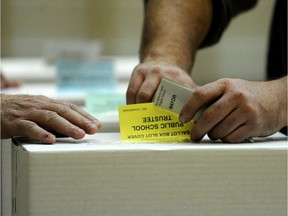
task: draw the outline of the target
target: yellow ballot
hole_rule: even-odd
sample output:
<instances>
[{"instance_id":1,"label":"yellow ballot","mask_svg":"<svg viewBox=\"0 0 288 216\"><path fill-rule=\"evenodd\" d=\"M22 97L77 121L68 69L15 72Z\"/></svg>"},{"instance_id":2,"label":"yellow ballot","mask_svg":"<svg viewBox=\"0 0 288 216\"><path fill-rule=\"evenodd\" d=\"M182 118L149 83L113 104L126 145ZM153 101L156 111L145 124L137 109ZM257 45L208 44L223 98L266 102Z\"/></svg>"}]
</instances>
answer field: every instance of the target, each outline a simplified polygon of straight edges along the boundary
<instances>
[{"instance_id":1,"label":"yellow ballot","mask_svg":"<svg viewBox=\"0 0 288 216\"><path fill-rule=\"evenodd\" d=\"M139 104L135 104L122 106L119 107L120 132L122 141L126 141L137 142L141 141L158 142L186 142L190 141L190 132L194 124L193 120L185 124L184 124L179 121L179 114L177 114L157 106L153 103L143 103Z\"/></svg>"}]
</instances>

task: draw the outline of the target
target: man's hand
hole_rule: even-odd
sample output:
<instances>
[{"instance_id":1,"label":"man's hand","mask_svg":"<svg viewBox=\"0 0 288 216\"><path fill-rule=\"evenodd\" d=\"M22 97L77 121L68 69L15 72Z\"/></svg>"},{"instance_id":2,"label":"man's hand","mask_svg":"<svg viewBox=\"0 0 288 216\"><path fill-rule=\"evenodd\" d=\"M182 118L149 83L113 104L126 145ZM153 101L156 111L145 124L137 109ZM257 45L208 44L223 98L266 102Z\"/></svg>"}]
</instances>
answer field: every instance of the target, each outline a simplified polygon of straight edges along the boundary
<instances>
[{"instance_id":1,"label":"man's hand","mask_svg":"<svg viewBox=\"0 0 288 216\"><path fill-rule=\"evenodd\" d=\"M1 94L1 138L3 139L15 136L25 136L39 140L44 143L54 143L56 140L55 135L47 131L52 130L58 133L66 135L76 139L80 139L84 137L86 133L89 134L95 134L101 126L99 121L77 106L72 104L51 99L45 96L13 95L9 95Z\"/></svg>"},{"instance_id":2,"label":"man's hand","mask_svg":"<svg viewBox=\"0 0 288 216\"><path fill-rule=\"evenodd\" d=\"M166 77L176 81L190 88L195 87L195 85L191 78L189 74L181 69L173 65L170 65L164 62L147 62L139 65L135 68L132 74L126 94L126 98L127 104L151 102L160 82L162 77Z\"/></svg>"},{"instance_id":3,"label":"man's hand","mask_svg":"<svg viewBox=\"0 0 288 216\"><path fill-rule=\"evenodd\" d=\"M198 110L202 107L207 106L191 131L191 141L200 141L207 133L211 140L220 139L225 142L240 142L250 137L259 136L268 136L278 131L287 125L287 77L278 80L266 82L254 82L237 79L222 79L203 86L196 89L188 102L183 108L180 114L180 122L187 122L191 120Z\"/></svg>"}]
</instances>

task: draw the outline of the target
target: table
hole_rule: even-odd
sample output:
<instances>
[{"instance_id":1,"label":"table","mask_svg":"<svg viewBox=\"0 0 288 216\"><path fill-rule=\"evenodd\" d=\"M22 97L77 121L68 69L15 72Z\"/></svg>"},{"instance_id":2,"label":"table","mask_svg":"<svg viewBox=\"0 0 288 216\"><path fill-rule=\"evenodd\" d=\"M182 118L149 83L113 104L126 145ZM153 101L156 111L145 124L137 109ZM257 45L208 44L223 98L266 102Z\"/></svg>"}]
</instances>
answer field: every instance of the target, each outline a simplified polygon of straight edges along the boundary
<instances>
[{"instance_id":1,"label":"table","mask_svg":"<svg viewBox=\"0 0 288 216\"><path fill-rule=\"evenodd\" d=\"M226 215L241 216L246 215L261 216L272 215L283 216L287 214L287 155L288 145L286 137L278 134L262 139L256 139L254 143L228 144L210 141L206 136L202 143L139 143L129 144L121 142L119 133L99 133L77 141L69 138L59 139L55 145L43 145L29 139L19 138L14 139L13 152L13 183L14 211L15 215L44 216L56 215L67 216L81 215L90 216L100 215L119 216L135 215L140 216L161 216L174 215L189 216L210 215L221 216Z\"/></svg>"}]
</instances>

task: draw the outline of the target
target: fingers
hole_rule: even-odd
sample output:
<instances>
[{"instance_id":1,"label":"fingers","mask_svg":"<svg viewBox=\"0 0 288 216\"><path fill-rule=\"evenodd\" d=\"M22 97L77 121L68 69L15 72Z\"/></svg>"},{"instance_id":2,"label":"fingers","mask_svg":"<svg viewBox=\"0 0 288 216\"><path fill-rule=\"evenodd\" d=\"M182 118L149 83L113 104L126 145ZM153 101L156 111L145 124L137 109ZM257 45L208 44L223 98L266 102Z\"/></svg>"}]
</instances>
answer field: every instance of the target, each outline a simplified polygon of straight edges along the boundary
<instances>
[{"instance_id":1,"label":"fingers","mask_svg":"<svg viewBox=\"0 0 288 216\"><path fill-rule=\"evenodd\" d=\"M36 139L38 139L45 143L51 143L55 142L55 136L50 131L54 131L57 133L65 135L77 139L83 138L87 132L87 134L94 134L100 129L101 123L95 118L76 105L70 103L54 100L44 96L14 95L2 95L1 102L1 118L2 129L1 134L2 138L10 138L14 136L27 136Z\"/></svg>"},{"instance_id":2,"label":"fingers","mask_svg":"<svg viewBox=\"0 0 288 216\"><path fill-rule=\"evenodd\" d=\"M228 136L230 134L236 130L239 126L243 125L248 121L247 116L242 113L240 109L236 109L225 118L210 130L208 133L209 138L213 140L221 139Z\"/></svg>"},{"instance_id":3,"label":"fingers","mask_svg":"<svg viewBox=\"0 0 288 216\"><path fill-rule=\"evenodd\" d=\"M56 136L41 127L34 122L26 120L20 120L22 121L18 121L13 130L19 135L17 136L23 136L38 140L46 144L51 144L56 142ZM49 124L53 124L52 128L56 131L60 132L69 136L75 139L80 139L84 137L85 136L85 132L81 129L77 127L76 127L64 119L59 116L55 115L51 121L46 123L45 126L46 127L52 126Z\"/></svg>"},{"instance_id":4,"label":"fingers","mask_svg":"<svg viewBox=\"0 0 288 216\"><path fill-rule=\"evenodd\" d=\"M199 141L210 131L215 127L217 126L218 129L218 124L224 120L235 108L236 105L232 103L229 103L229 100L226 100L226 96L225 96L215 102L211 105L206 108L196 123L191 132L191 140L195 141Z\"/></svg>"},{"instance_id":5,"label":"fingers","mask_svg":"<svg viewBox=\"0 0 288 216\"><path fill-rule=\"evenodd\" d=\"M199 142L207 133L210 139L215 140L220 139L226 142L240 142L252 136L261 135L261 127L263 131L263 117L261 117L261 111L266 114L268 112L258 103L259 97L254 92L259 92L254 89L256 85L253 83L245 82L242 80L223 79L198 88L194 92L188 102L183 108L180 114L180 121L185 122L190 121L199 110L204 107L204 109L191 131L190 140Z\"/></svg>"},{"instance_id":6,"label":"fingers","mask_svg":"<svg viewBox=\"0 0 288 216\"><path fill-rule=\"evenodd\" d=\"M149 73L151 74L147 75L145 79L140 88L136 98L136 103L140 103L151 102L153 99L155 93L160 83L162 76L157 73Z\"/></svg>"},{"instance_id":7,"label":"fingers","mask_svg":"<svg viewBox=\"0 0 288 216\"><path fill-rule=\"evenodd\" d=\"M252 135L251 131L253 131L253 127L247 123L240 126L235 130L222 138L220 139L224 142L231 143L239 143L245 141L243 140L248 140Z\"/></svg>"},{"instance_id":8,"label":"fingers","mask_svg":"<svg viewBox=\"0 0 288 216\"><path fill-rule=\"evenodd\" d=\"M129 104L151 102L161 80L162 76L160 67L153 67L153 69L140 66L141 67L136 67L135 71L132 74L126 94L126 100L127 104Z\"/></svg>"},{"instance_id":9,"label":"fingers","mask_svg":"<svg viewBox=\"0 0 288 216\"><path fill-rule=\"evenodd\" d=\"M38 125L47 130L52 130L62 134L64 134L75 139L80 139L84 137L85 135L85 131L80 127L75 124L72 123L74 122L69 121L69 116L68 119L64 118L57 113L55 112L45 110L38 111L40 110L35 110L33 116L30 120L34 122Z\"/></svg>"},{"instance_id":10,"label":"fingers","mask_svg":"<svg viewBox=\"0 0 288 216\"><path fill-rule=\"evenodd\" d=\"M93 134L97 132L101 127L101 123L95 118L89 114L79 107L73 104L63 102L59 105L54 105L50 107L48 107L48 110L54 111L54 113L60 116L65 119L72 124L82 129L88 134ZM50 112L47 116L47 117L51 116ZM37 119L32 119L35 120Z\"/></svg>"},{"instance_id":11,"label":"fingers","mask_svg":"<svg viewBox=\"0 0 288 216\"><path fill-rule=\"evenodd\" d=\"M162 62L147 62L139 65L135 68L132 74L126 94L126 100L127 104L140 103L151 102L162 78L162 77L166 77L176 81L188 87L195 87L195 85L191 78L189 74L174 65L170 65L166 63Z\"/></svg>"},{"instance_id":12,"label":"fingers","mask_svg":"<svg viewBox=\"0 0 288 216\"><path fill-rule=\"evenodd\" d=\"M237 109L231 113L233 114L228 113L226 117L221 116L217 117L213 123L207 123L203 128L203 121L205 114L195 125L191 131L191 135L190 136L192 141L199 142L207 133L211 140L216 140L220 139L225 142L232 143L239 143L252 136L252 132L254 128L251 125L249 119L242 113Z\"/></svg>"},{"instance_id":13,"label":"fingers","mask_svg":"<svg viewBox=\"0 0 288 216\"><path fill-rule=\"evenodd\" d=\"M209 83L209 84L196 88L189 100L183 107L179 115L179 120L184 123L189 122L201 108L210 103L218 98L223 94L224 90L225 89L223 85L219 85L218 83ZM209 115L208 118L210 118Z\"/></svg>"},{"instance_id":14,"label":"fingers","mask_svg":"<svg viewBox=\"0 0 288 216\"><path fill-rule=\"evenodd\" d=\"M142 84L145 78L143 74L137 71L137 69L135 69L131 76L128 87L126 93L126 103L129 104L134 104L136 103L137 95Z\"/></svg>"},{"instance_id":15,"label":"fingers","mask_svg":"<svg viewBox=\"0 0 288 216\"><path fill-rule=\"evenodd\" d=\"M46 144L51 144L56 142L56 137L52 134L40 127L35 123L30 121L24 120L20 120L22 121L18 121L16 125L13 126L16 128L12 128L13 132L14 133L18 135L16 136L22 136L27 137L38 140Z\"/></svg>"}]
</instances>

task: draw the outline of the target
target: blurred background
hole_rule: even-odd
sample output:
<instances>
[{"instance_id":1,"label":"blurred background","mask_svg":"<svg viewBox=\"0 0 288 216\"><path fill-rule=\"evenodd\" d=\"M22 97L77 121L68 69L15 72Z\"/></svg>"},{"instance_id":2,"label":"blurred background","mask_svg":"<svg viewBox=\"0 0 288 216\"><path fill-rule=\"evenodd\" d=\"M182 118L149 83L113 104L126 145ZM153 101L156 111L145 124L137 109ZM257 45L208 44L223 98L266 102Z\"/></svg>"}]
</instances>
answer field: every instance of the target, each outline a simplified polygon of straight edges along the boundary
<instances>
[{"instance_id":1,"label":"blurred background","mask_svg":"<svg viewBox=\"0 0 288 216\"><path fill-rule=\"evenodd\" d=\"M43 54L44 45L52 40L73 39L94 40L98 40L103 43L103 55L133 55L137 54L138 47L143 15L143 9L141 0L67 0L2 0L2 56L12 57L19 56L24 57L39 56Z\"/></svg>"},{"instance_id":2,"label":"blurred background","mask_svg":"<svg viewBox=\"0 0 288 216\"><path fill-rule=\"evenodd\" d=\"M1 44L2 58L28 57L41 57L47 55L47 47L54 42L81 40L79 41L97 41L101 46L101 55L110 56L137 56L140 40L143 17L143 6L141 0L63 0L59 1L53 0L2 0L1 15L2 18L1 23L2 30L1 35ZM267 41L271 15L273 7L274 1L270 0L261 0L256 8L234 19L225 33L220 43L212 48L207 48L199 52L193 74L194 78L198 84L203 84L210 81L224 77L238 77L253 80L263 80L265 77L265 64Z\"/></svg>"}]
</instances>

